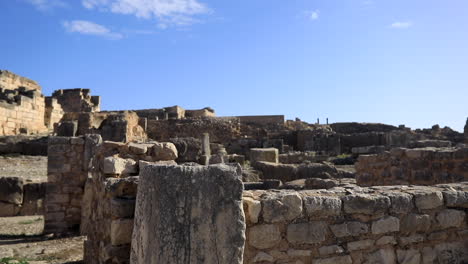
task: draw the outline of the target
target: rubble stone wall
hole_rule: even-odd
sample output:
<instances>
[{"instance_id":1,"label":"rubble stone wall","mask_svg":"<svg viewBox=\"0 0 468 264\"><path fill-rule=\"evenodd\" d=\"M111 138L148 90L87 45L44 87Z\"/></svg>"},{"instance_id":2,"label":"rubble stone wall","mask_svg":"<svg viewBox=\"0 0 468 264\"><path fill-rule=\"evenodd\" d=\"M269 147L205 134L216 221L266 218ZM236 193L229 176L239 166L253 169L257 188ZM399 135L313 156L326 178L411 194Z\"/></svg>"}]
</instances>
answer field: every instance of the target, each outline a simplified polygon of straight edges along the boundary
<instances>
[{"instance_id":1,"label":"rubble stone wall","mask_svg":"<svg viewBox=\"0 0 468 264\"><path fill-rule=\"evenodd\" d=\"M103 140L126 142L137 140L146 140L146 133L139 123L140 119L135 112L127 111L120 111L118 112L75 112L65 113L59 124L55 127L55 133L59 136L74 136L90 134L98 134L102 136Z\"/></svg>"},{"instance_id":2,"label":"rubble stone wall","mask_svg":"<svg viewBox=\"0 0 468 264\"><path fill-rule=\"evenodd\" d=\"M84 187L87 177L87 168L85 160L87 151L85 151L85 137L50 137L48 145L48 170L45 205L45 222L44 233L64 233L79 230L81 219L81 203L84 191Z\"/></svg>"},{"instance_id":3,"label":"rubble stone wall","mask_svg":"<svg viewBox=\"0 0 468 264\"><path fill-rule=\"evenodd\" d=\"M54 128L54 124L59 123L64 114L64 111L61 104L59 104L56 98L50 97L46 97L45 100L45 113L44 120L45 124L49 130L53 130Z\"/></svg>"},{"instance_id":4,"label":"rubble stone wall","mask_svg":"<svg viewBox=\"0 0 468 264\"><path fill-rule=\"evenodd\" d=\"M215 142L220 143L229 142L231 139L240 137L240 126L239 119L235 118L215 118L205 117L203 118L184 119L176 120L148 120L147 127L147 133L149 138L160 141L167 141L171 138L182 137L193 137L200 138L205 133L209 133L211 142Z\"/></svg>"},{"instance_id":5,"label":"rubble stone wall","mask_svg":"<svg viewBox=\"0 0 468 264\"><path fill-rule=\"evenodd\" d=\"M468 259L468 231L466 214L468 210L468 182L434 187L410 186L360 188L349 190L342 188L335 188L327 190L301 191L245 191L243 200L247 224L244 263L312 263L316 264L389 263L466 263Z\"/></svg>"},{"instance_id":6,"label":"rubble stone wall","mask_svg":"<svg viewBox=\"0 0 468 264\"><path fill-rule=\"evenodd\" d=\"M46 183L42 182L32 183L24 183L23 179L16 177L0 177L0 217L9 217L21 215L21 216L30 215L43 215L43 202L45 194L45 189Z\"/></svg>"},{"instance_id":7,"label":"rubble stone wall","mask_svg":"<svg viewBox=\"0 0 468 264\"><path fill-rule=\"evenodd\" d=\"M359 157L356 166L356 178L357 184L362 186L383 185L417 184L420 185L430 185L442 183L450 183L464 181L468 181L468 148L428 148L414 149L394 148L389 152L373 155L364 155Z\"/></svg>"},{"instance_id":8,"label":"rubble stone wall","mask_svg":"<svg viewBox=\"0 0 468 264\"><path fill-rule=\"evenodd\" d=\"M28 134L47 132L48 129L44 121L45 113L45 98L41 95L32 95L31 97L23 95L16 95L14 99L15 101L0 100L0 136L7 135L16 135L21 133Z\"/></svg>"},{"instance_id":9,"label":"rubble stone wall","mask_svg":"<svg viewBox=\"0 0 468 264\"><path fill-rule=\"evenodd\" d=\"M61 105L65 112L96 112L100 111L100 96L90 96L90 89L85 89L77 88L75 89L63 89L54 91L52 97L56 99L60 105Z\"/></svg>"},{"instance_id":10,"label":"rubble stone wall","mask_svg":"<svg viewBox=\"0 0 468 264\"><path fill-rule=\"evenodd\" d=\"M8 71L4 70L0 70L0 88L12 90L16 89L19 87L24 87L29 90L34 90L41 91L41 87L34 81L25 77L20 76Z\"/></svg>"},{"instance_id":11,"label":"rubble stone wall","mask_svg":"<svg viewBox=\"0 0 468 264\"><path fill-rule=\"evenodd\" d=\"M177 151L173 143L161 143L155 142L142 144L105 141L102 144L98 143L94 145L89 171L89 177L86 183L82 206L81 235L87 235L87 239L84 244L84 257L85 263L128 263L130 256L130 245L133 227L136 196L140 170L147 164L151 164L155 162L159 164L177 164L173 161L177 158Z\"/></svg>"}]
</instances>

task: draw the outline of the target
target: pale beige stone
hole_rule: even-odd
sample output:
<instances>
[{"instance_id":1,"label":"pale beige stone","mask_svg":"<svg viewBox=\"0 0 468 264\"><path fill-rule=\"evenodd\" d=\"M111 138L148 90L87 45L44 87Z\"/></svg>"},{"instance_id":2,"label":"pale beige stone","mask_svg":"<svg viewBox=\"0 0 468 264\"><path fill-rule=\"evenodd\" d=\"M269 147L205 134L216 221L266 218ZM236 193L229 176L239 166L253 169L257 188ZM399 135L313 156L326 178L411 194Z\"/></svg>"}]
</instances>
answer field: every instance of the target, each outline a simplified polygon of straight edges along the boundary
<instances>
[{"instance_id":1,"label":"pale beige stone","mask_svg":"<svg viewBox=\"0 0 468 264\"><path fill-rule=\"evenodd\" d=\"M275 223L292 220L301 216L303 208L302 205L302 200L297 192L282 192L270 196L264 199L262 203L263 213L262 213L264 221L270 223Z\"/></svg>"},{"instance_id":2,"label":"pale beige stone","mask_svg":"<svg viewBox=\"0 0 468 264\"><path fill-rule=\"evenodd\" d=\"M259 262L267 262L272 263L274 262L274 258L270 255L264 252L258 252L254 258L253 258L252 262L256 263Z\"/></svg>"},{"instance_id":3,"label":"pale beige stone","mask_svg":"<svg viewBox=\"0 0 468 264\"><path fill-rule=\"evenodd\" d=\"M289 224L287 228L287 239L290 243L305 244L310 244L319 243L325 241L328 230L326 222L318 221L312 221L312 222L292 224Z\"/></svg>"},{"instance_id":4,"label":"pale beige stone","mask_svg":"<svg viewBox=\"0 0 468 264\"><path fill-rule=\"evenodd\" d=\"M281 240L281 234L278 226L271 224L266 224L262 225L257 225L250 228L248 241L250 245L256 248L261 249L266 249L271 248L277 245Z\"/></svg>"},{"instance_id":5,"label":"pale beige stone","mask_svg":"<svg viewBox=\"0 0 468 264\"><path fill-rule=\"evenodd\" d=\"M437 214L436 218L440 226L444 229L452 227L458 227L464 222L465 218L465 212L459 210L451 209L445 209Z\"/></svg>"},{"instance_id":6,"label":"pale beige stone","mask_svg":"<svg viewBox=\"0 0 468 264\"><path fill-rule=\"evenodd\" d=\"M373 234L382 234L392 232L398 232L400 226L399 219L395 217L389 216L385 217L373 222L372 225L371 229Z\"/></svg>"},{"instance_id":7,"label":"pale beige stone","mask_svg":"<svg viewBox=\"0 0 468 264\"><path fill-rule=\"evenodd\" d=\"M434 209L443 205L443 196L441 192L439 191L435 191L431 192L422 192L416 193L414 194L415 198L415 203L418 209L423 210L425 210Z\"/></svg>"},{"instance_id":8,"label":"pale beige stone","mask_svg":"<svg viewBox=\"0 0 468 264\"><path fill-rule=\"evenodd\" d=\"M336 245L332 245L330 246L324 246L319 248L319 254L321 255L325 255L340 254L344 252L344 249L340 246Z\"/></svg>"},{"instance_id":9,"label":"pale beige stone","mask_svg":"<svg viewBox=\"0 0 468 264\"><path fill-rule=\"evenodd\" d=\"M279 163L279 153L278 149L274 148L254 148L250 149L250 160L252 164L262 161L267 162Z\"/></svg>"},{"instance_id":10,"label":"pale beige stone","mask_svg":"<svg viewBox=\"0 0 468 264\"><path fill-rule=\"evenodd\" d=\"M397 257L398 263L405 264L420 264L421 262L421 255L419 251L414 249L411 249L407 250L397 250Z\"/></svg>"},{"instance_id":11,"label":"pale beige stone","mask_svg":"<svg viewBox=\"0 0 468 264\"><path fill-rule=\"evenodd\" d=\"M349 251L353 251L367 249L373 246L375 242L376 241L369 239L365 239L367 240L354 241L350 242L347 244L347 248Z\"/></svg>"},{"instance_id":12,"label":"pale beige stone","mask_svg":"<svg viewBox=\"0 0 468 264\"><path fill-rule=\"evenodd\" d=\"M344 256L338 256L329 258L313 260L312 264L352 264L352 258L348 255Z\"/></svg>"},{"instance_id":13,"label":"pale beige stone","mask_svg":"<svg viewBox=\"0 0 468 264\"><path fill-rule=\"evenodd\" d=\"M261 210L261 202L252 198L248 197L244 197L243 200L243 202L247 209L246 214L248 220L253 223L257 223Z\"/></svg>"}]
</instances>

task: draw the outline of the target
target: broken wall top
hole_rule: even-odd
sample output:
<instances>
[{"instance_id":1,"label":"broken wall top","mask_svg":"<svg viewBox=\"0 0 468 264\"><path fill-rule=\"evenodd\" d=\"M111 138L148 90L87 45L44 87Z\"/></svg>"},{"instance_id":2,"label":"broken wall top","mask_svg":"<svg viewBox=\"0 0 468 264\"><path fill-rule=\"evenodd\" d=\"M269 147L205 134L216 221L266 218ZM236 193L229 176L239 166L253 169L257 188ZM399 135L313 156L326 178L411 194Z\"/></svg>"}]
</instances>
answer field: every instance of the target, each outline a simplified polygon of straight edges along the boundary
<instances>
[{"instance_id":1,"label":"broken wall top","mask_svg":"<svg viewBox=\"0 0 468 264\"><path fill-rule=\"evenodd\" d=\"M30 79L18 75L6 70L0 70L0 88L2 88L12 90L18 89L20 87L25 87L27 91L28 90L34 90L41 91L41 87L38 84L38 83Z\"/></svg>"}]
</instances>

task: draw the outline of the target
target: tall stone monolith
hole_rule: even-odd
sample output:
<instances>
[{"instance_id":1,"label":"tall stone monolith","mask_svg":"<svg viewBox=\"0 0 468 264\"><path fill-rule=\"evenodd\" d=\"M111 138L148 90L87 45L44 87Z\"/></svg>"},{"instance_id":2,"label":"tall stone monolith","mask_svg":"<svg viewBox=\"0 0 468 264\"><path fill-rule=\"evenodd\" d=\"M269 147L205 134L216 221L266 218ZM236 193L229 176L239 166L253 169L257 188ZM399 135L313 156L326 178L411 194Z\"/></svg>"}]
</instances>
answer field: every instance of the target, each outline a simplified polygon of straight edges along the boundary
<instances>
[{"instance_id":1,"label":"tall stone monolith","mask_svg":"<svg viewBox=\"0 0 468 264\"><path fill-rule=\"evenodd\" d=\"M201 166L172 166L148 165L140 173L140 180L137 196L131 255L131 263L135 264L139 263L152 264L166 263L181 264L211 263L228 264L242 263L245 237L245 224L242 206L242 195L243 187L240 175L236 172L236 168L225 165Z\"/></svg>"}]
</instances>

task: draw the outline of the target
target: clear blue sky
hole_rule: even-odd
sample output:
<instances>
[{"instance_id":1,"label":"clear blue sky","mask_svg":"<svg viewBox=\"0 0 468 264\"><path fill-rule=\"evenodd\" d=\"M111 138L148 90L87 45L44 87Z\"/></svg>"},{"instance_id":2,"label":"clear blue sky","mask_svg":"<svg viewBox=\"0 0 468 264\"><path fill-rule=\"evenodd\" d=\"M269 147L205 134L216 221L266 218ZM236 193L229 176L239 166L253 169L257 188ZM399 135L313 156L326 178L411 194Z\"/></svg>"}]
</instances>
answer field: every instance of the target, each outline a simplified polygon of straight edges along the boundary
<instances>
[{"instance_id":1,"label":"clear blue sky","mask_svg":"<svg viewBox=\"0 0 468 264\"><path fill-rule=\"evenodd\" d=\"M310 122L328 117L331 122L353 121L404 124L413 128L428 127L436 123L462 131L468 112L468 2L464 0L439 1L435 0L240 0L233 1L214 0L0 0L2 32L0 38L0 69L7 69L38 81L47 96L55 89L70 88L91 88L94 95L102 95L102 110L157 108L175 105L190 109L212 106L219 115L284 114L291 119L297 117Z\"/></svg>"}]
</instances>

